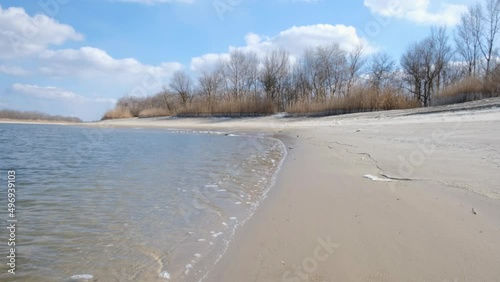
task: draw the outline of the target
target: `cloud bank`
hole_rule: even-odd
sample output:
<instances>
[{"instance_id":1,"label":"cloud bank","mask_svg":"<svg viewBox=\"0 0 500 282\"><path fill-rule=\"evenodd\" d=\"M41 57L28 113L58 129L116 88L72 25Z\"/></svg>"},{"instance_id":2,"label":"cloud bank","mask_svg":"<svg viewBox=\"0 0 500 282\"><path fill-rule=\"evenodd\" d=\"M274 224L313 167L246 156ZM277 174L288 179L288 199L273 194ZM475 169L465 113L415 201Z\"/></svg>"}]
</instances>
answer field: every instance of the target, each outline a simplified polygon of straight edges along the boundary
<instances>
[{"instance_id":1,"label":"cloud bank","mask_svg":"<svg viewBox=\"0 0 500 282\"><path fill-rule=\"evenodd\" d=\"M364 46L365 52L370 53L376 49L370 42L359 36L355 28L351 26L323 24L300 26L294 26L281 32L274 37L250 33L245 36L245 46L236 47L230 46L228 52L217 54L206 54L198 57L194 57L191 61L191 70L198 71L202 69L209 68L222 59L229 58L229 52L233 50L239 50L249 52L254 52L261 56L265 55L268 51L275 49L286 49L294 59L302 55L306 49L324 45L330 45L336 43L346 50L351 50L360 45Z\"/></svg>"},{"instance_id":2,"label":"cloud bank","mask_svg":"<svg viewBox=\"0 0 500 282\"><path fill-rule=\"evenodd\" d=\"M467 5L451 4L437 0L435 4L440 7L434 11L431 11L431 4L430 0L364 0L364 6L370 9L371 12L385 17L391 17L405 19L418 24L455 26L459 21L461 14L467 10Z\"/></svg>"}]
</instances>

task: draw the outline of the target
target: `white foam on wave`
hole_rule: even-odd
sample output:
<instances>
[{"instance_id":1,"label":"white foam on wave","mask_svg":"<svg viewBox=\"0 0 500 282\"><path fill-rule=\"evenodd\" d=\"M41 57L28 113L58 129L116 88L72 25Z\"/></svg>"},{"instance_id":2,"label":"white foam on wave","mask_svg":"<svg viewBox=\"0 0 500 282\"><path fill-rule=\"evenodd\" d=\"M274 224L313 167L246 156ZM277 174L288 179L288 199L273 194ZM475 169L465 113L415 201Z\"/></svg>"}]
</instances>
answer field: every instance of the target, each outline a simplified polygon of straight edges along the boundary
<instances>
[{"instance_id":1,"label":"white foam on wave","mask_svg":"<svg viewBox=\"0 0 500 282\"><path fill-rule=\"evenodd\" d=\"M79 275L74 275L70 277L72 281L73 280L89 280L93 279L93 275L89 274L77 274Z\"/></svg>"},{"instance_id":2,"label":"white foam on wave","mask_svg":"<svg viewBox=\"0 0 500 282\"><path fill-rule=\"evenodd\" d=\"M245 224L247 220L251 218L260 204L261 201L267 198L270 190L275 184L277 179L278 174L284 162L287 157L288 153L286 146L281 140L274 138L266 136L258 136L258 138L264 138L273 140L277 141L281 148L283 155L280 161L278 162L276 170L272 176L271 175L270 181L264 181L266 185L261 197L255 202L249 210L250 212L248 216L244 218L240 221L237 217L228 218L237 222L233 227L227 238L224 239L224 250L219 255L215 262L216 265L226 252L229 246L231 239L235 234L236 230L241 226ZM197 281L201 282L204 281L210 272L208 271L204 273L202 278ZM213 241L208 244L213 245ZM260 185L263 181L259 181ZM263 177L264 180L268 180L267 179ZM241 197L244 198L244 195Z\"/></svg>"},{"instance_id":3,"label":"white foam on wave","mask_svg":"<svg viewBox=\"0 0 500 282\"><path fill-rule=\"evenodd\" d=\"M185 130L167 129L169 128L165 129L165 130L171 133L178 134L198 134L217 135L225 135L227 134L226 132L210 131L195 130L191 130L187 129Z\"/></svg>"}]
</instances>

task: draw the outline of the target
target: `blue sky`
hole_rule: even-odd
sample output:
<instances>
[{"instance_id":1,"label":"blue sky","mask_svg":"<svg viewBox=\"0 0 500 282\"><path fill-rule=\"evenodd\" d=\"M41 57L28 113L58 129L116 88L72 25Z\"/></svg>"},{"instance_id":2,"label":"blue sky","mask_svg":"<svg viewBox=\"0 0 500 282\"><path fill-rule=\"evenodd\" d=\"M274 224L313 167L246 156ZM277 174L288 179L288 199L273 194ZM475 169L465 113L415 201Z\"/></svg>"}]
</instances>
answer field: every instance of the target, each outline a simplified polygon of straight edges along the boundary
<instances>
[{"instance_id":1,"label":"blue sky","mask_svg":"<svg viewBox=\"0 0 500 282\"><path fill-rule=\"evenodd\" d=\"M410 43L427 35L432 25L447 25L451 33L462 11L476 0L413 0L369 0L347 1L304 0L76 0L1 0L0 9L0 108L41 111L52 114L77 116L85 120L96 120L123 95L151 95L165 84L175 70L184 69L194 76L203 68L208 68L234 48L264 54L272 48L285 48L294 56L299 56L308 47L336 43L347 49L363 43L367 55L380 51L387 52L397 60Z\"/></svg>"}]
</instances>

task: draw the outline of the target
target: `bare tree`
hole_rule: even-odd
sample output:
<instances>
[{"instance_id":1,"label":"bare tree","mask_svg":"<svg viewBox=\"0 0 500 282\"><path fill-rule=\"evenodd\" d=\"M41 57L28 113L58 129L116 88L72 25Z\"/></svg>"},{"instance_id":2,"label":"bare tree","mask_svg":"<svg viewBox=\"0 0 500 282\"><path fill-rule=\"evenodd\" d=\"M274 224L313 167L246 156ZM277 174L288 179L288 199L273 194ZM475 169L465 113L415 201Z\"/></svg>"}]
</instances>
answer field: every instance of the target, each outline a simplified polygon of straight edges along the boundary
<instances>
[{"instance_id":1,"label":"bare tree","mask_svg":"<svg viewBox=\"0 0 500 282\"><path fill-rule=\"evenodd\" d=\"M444 86L443 79L446 75L446 71L452 56L453 56L453 51L449 43L449 36L447 32L446 27L440 27L432 30L430 39L434 42L435 50L434 49L435 54L434 63L433 67L437 77L436 84L435 86L438 92Z\"/></svg>"},{"instance_id":2,"label":"bare tree","mask_svg":"<svg viewBox=\"0 0 500 282\"><path fill-rule=\"evenodd\" d=\"M259 61L257 56L255 53L251 52L246 53L240 50L235 50L230 53L230 59L224 64L223 73L224 76L227 81L227 86L234 97L239 98L244 93L253 90L255 95L257 90L258 70Z\"/></svg>"},{"instance_id":3,"label":"bare tree","mask_svg":"<svg viewBox=\"0 0 500 282\"><path fill-rule=\"evenodd\" d=\"M340 48L338 44L334 44L327 46L320 46L315 49L309 49L305 51L303 58L303 65L305 73L312 88L312 95L319 100L323 100L328 97L332 97L337 93L341 93L345 90L349 75L349 69L347 55L346 51ZM356 66L354 66L353 71L354 71Z\"/></svg>"},{"instance_id":4,"label":"bare tree","mask_svg":"<svg viewBox=\"0 0 500 282\"><path fill-rule=\"evenodd\" d=\"M278 105L278 110L283 110L284 108L285 88L290 70L289 53L284 50L273 50L267 54L263 61L263 68L260 75L260 80L268 100L269 99Z\"/></svg>"},{"instance_id":5,"label":"bare tree","mask_svg":"<svg viewBox=\"0 0 500 282\"><path fill-rule=\"evenodd\" d=\"M445 66L441 80L443 84L445 86L454 84L459 82L463 79L471 76L468 67L464 68L463 62L459 60L452 60Z\"/></svg>"},{"instance_id":6,"label":"bare tree","mask_svg":"<svg viewBox=\"0 0 500 282\"><path fill-rule=\"evenodd\" d=\"M224 63L223 74L224 78L227 80L226 85L228 89L227 90L231 92L234 97L238 98L242 91L243 86L243 82L244 70L243 70L245 62L245 54L242 52L237 50L230 53L230 60Z\"/></svg>"},{"instance_id":7,"label":"bare tree","mask_svg":"<svg viewBox=\"0 0 500 282\"><path fill-rule=\"evenodd\" d=\"M461 17L460 23L457 27L454 39L456 44L457 52L460 56L467 64L468 76L476 76L477 74L478 59L480 54L480 47L482 27L482 8L479 3L469 7L467 12L463 13Z\"/></svg>"},{"instance_id":8,"label":"bare tree","mask_svg":"<svg viewBox=\"0 0 500 282\"><path fill-rule=\"evenodd\" d=\"M160 108L162 103L163 104L169 112L171 112L173 109L173 105L174 103L172 102L173 98L174 98L172 93L164 86L161 92L159 92L156 96L163 102L158 104Z\"/></svg>"},{"instance_id":9,"label":"bare tree","mask_svg":"<svg viewBox=\"0 0 500 282\"><path fill-rule=\"evenodd\" d=\"M407 80L410 85L409 91L414 94L416 98L422 102L424 106L430 106L432 99L432 95L435 91L440 89L440 82L443 75L443 71L448 64L451 56L451 48L448 43L448 36L444 27L436 29L433 28L430 36L419 42L413 45L406 51L402 57L401 64L407 76Z\"/></svg>"},{"instance_id":10,"label":"bare tree","mask_svg":"<svg viewBox=\"0 0 500 282\"><path fill-rule=\"evenodd\" d=\"M347 83L349 69L348 68L347 54L345 50L341 49L338 44L328 46L324 47L318 47L317 54L318 64L320 67L320 72L324 77L324 82L323 87L328 95L332 97L337 93L342 93Z\"/></svg>"},{"instance_id":11,"label":"bare tree","mask_svg":"<svg viewBox=\"0 0 500 282\"><path fill-rule=\"evenodd\" d=\"M362 44L361 44L357 46L350 52L349 52L347 60L348 68L348 74L346 94L348 95L352 86L356 81L358 79L359 73L363 67L366 62L366 61L363 57L363 48L364 48Z\"/></svg>"},{"instance_id":12,"label":"bare tree","mask_svg":"<svg viewBox=\"0 0 500 282\"><path fill-rule=\"evenodd\" d=\"M246 67L247 73L247 77L244 89L250 93L252 93L255 98L258 94L259 80L259 67L260 61L256 53L252 52L251 53L247 53L247 62Z\"/></svg>"},{"instance_id":13,"label":"bare tree","mask_svg":"<svg viewBox=\"0 0 500 282\"><path fill-rule=\"evenodd\" d=\"M414 95L417 100L422 101L423 92L422 87L423 81L425 80L424 69L424 64L422 58L423 48L422 43L415 43L410 46L402 56L401 61L401 65L405 74L405 81L409 84L408 91Z\"/></svg>"},{"instance_id":14,"label":"bare tree","mask_svg":"<svg viewBox=\"0 0 500 282\"><path fill-rule=\"evenodd\" d=\"M190 76L185 72L181 70L179 70L174 73L171 80L169 85L172 90L178 94L181 100L182 105L186 105L188 101L191 101L192 97L192 82Z\"/></svg>"},{"instance_id":15,"label":"bare tree","mask_svg":"<svg viewBox=\"0 0 500 282\"><path fill-rule=\"evenodd\" d=\"M307 60L304 58L302 58L293 66L292 71L290 78L289 88L287 91L287 98L288 104L292 104L300 100L303 101L309 101L313 96L314 89L312 83L312 78L308 64Z\"/></svg>"},{"instance_id":16,"label":"bare tree","mask_svg":"<svg viewBox=\"0 0 500 282\"><path fill-rule=\"evenodd\" d=\"M210 102L214 96L219 92L222 86L223 76L220 68L217 68L211 71L203 70L202 71L197 78L200 92L203 96L207 97Z\"/></svg>"},{"instance_id":17,"label":"bare tree","mask_svg":"<svg viewBox=\"0 0 500 282\"><path fill-rule=\"evenodd\" d=\"M484 26L482 39L480 46L481 51L485 59L486 63L486 75L489 75L491 70L492 65L491 65L494 54L494 47L497 37L497 36L500 31L500 0L487 0L486 5L486 10L483 17L484 21Z\"/></svg>"},{"instance_id":18,"label":"bare tree","mask_svg":"<svg viewBox=\"0 0 500 282\"><path fill-rule=\"evenodd\" d=\"M320 72L320 67L316 58L316 54L314 49L310 48L305 50L304 54L301 61L300 68L296 70L301 74L301 87L309 86L310 90L307 94L307 99L312 98L319 99L325 96L323 92L322 85L324 84L323 77Z\"/></svg>"},{"instance_id":19,"label":"bare tree","mask_svg":"<svg viewBox=\"0 0 500 282\"><path fill-rule=\"evenodd\" d=\"M370 63L368 71L369 77L369 82L372 88L379 90L384 87L390 84L395 75L395 70L396 64L394 60L386 53L376 53L371 58Z\"/></svg>"}]
</instances>

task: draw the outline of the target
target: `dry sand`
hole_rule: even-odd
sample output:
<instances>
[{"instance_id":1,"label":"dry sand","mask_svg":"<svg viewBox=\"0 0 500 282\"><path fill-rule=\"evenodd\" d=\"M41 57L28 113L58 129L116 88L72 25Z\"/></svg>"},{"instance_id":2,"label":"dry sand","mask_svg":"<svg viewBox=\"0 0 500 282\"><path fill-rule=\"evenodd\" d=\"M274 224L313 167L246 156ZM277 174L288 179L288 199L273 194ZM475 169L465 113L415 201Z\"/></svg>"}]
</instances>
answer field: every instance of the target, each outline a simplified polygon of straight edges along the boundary
<instances>
[{"instance_id":1,"label":"dry sand","mask_svg":"<svg viewBox=\"0 0 500 282\"><path fill-rule=\"evenodd\" d=\"M204 281L378 281L454 281L500 281L500 99L491 100L438 108L358 114L334 117L285 119L279 116L253 119L135 119L101 122L93 126L159 127L265 133L280 138L289 149L287 158L279 174L276 185L250 221L239 229L226 254Z\"/></svg>"}]
</instances>

